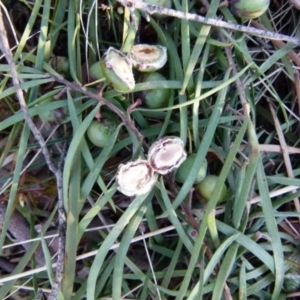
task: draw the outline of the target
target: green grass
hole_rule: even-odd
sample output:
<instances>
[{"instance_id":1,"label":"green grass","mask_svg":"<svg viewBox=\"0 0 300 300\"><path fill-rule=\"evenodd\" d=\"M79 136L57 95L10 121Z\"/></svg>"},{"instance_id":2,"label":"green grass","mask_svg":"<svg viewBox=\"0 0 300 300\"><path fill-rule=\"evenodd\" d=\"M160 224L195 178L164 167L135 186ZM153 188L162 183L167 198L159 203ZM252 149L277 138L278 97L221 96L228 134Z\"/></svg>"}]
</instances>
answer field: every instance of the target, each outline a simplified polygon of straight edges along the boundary
<instances>
[{"instance_id":1,"label":"green grass","mask_svg":"<svg viewBox=\"0 0 300 300\"><path fill-rule=\"evenodd\" d=\"M291 51L299 52L299 46L288 42L281 47L266 39L173 17L159 19L152 15L148 23L141 12L136 14L140 24L138 30L132 27L129 11L113 0L102 5L93 1L57 1L2 1L9 13L10 23L4 10L5 23L22 90L32 119L44 138L54 164L58 165L62 155L62 188L66 227L63 271L60 290L56 299L190 299L284 299L300 296L298 248L300 208L299 129L299 62L291 57ZM38 143L28 128L16 97L16 88L12 85L9 65L3 57L0 64L0 201L5 203L6 211L0 217L0 299L47 299L55 281L58 225L57 184L45 161ZM139 158L147 158L148 147L163 136L178 136L184 141L187 153L196 153L196 159L183 184L176 183L173 173L160 177L153 189L146 194L130 198L117 191L116 174L119 164ZM132 93L121 95L109 85L93 84L87 75L88 67L98 61L109 46L129 52L136 38L142 43L161 44L168 49L168 62L160 71L167 79L160 82L140 82L141 73L134 71L136 86ZM268 12L255 21L269 30L299 38L299 11L286 1L272 1ZM103 149L93 146L86 136L87 128L103 108L118 114L119 124ZM208 173L220 176L208 204L200 201L193 184L204 159L208 160ZM157 88L171 89L168 106L158 109L148 109L143 103L130 112L126 109L139 98L143 101L142 92ZM233 15L228 6L219 7L220 0L212 0L206 15L235 24L252 25L247 21L243 22ZM199 13L202 1L174 1L172 8L182 12ZM16 216L26 219L31 240L27 248L22 247L23 239L15 231L19 226ZM69 57L69 70L60 75L49 60L55 55ZM226 202L217 205L223 182L229 188ZM296 286L291 288L286 276L292 272L297 274ZM40 265L36 254L42 250L46 260ZM50 122L44 112L51 112L57 119ZM64 91L66 81L58 79L61 75L70 83ZM99 95L110 103L99 102Z\"/></svg>"}]
</instances>

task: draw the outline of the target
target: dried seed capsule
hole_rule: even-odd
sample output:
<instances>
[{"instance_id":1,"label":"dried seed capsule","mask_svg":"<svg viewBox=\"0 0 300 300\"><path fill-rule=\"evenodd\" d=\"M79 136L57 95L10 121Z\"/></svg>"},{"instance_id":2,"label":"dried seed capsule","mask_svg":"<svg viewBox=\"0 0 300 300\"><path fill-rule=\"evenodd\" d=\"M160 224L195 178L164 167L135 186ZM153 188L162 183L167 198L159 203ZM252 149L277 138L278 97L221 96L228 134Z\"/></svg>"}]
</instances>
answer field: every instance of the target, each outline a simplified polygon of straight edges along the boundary
<instances>
[{"instance_id":1,"label":"dried seed capsule","mask_svg":"<svg viewBox=\"0 0 300 300\"><path fill-rule=\"evenodd\" d=\"M152 168L158 173L163 175L168 173L179 167L182 162L186 159L186 153L184 149L184 145L183 141L179 138L175 137L165 137L155 142L150 148L148 154L148 160Z\"/></svg>"},{"instance_id":2,"label":"dried seed capsule","mask_svg":"<svg viewBox=\"0 0 300 300\"><path fill-rule=\"evenodd\" d=\"M102 71L108 82L110 82L114 88L116 90L122 93L126 93L132 91L135 86L135 81L133 76L131 60L121 52L117 50L112 47L110 47L105 53L102 58L101 65Z\"/></svg>"},{"instance_id":3,"label":"dried seed capsule","mask_svg":"<svg viewBox=\"0 0 300 300\"><path fill-rule=\"evenodd\" d=\"M125 195L128 196L141 195L146 193L150 191L156 182L157 177L152 168L149 164L148 161L139 159L138 160L129 162L125 164L121 164L118 169L116 177L117 186L119 191Z\"/></svg>"},{"instance_id":4,"label":"dried seed capsule","mask_svg":"<svg viewBox=\"0 0 300 300\"><path fill-rule=\"evenodd\" d=\"M233 14L244 19L251 19L260 17L268 8L270 3L270 0L232 0L228 2L232 5L230 5L230 8Z\"/></svg>"},{"instance_id":5,"label":"dried seed capsule","mask_svg":"<svg viewBox=\"0 0 300 300\"><path fill-rule=\"evenodd\" d=\"M162 68L165 64L167 60L167 54L166 47L159 45L155 45L139 44L133 46L130 52L130 58L134 67L138 70L142 72L152 72Z\"/></svg>"}]
</instances>

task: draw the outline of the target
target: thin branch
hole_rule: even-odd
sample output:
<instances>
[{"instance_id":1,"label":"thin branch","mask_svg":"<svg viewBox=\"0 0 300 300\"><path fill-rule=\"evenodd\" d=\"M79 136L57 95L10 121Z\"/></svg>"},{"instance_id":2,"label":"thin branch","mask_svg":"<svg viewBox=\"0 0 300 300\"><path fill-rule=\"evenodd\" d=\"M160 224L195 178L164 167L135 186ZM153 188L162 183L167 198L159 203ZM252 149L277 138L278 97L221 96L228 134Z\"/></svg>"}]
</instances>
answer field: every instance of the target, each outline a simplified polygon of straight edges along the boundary
<instances>
[{"instance_id":1,"label":"thin branch","mask_svg":"<svg viewBox=\"0 0 300 300\"><path fill-rule=\"evenodd\" d=\"M70 82L65 79L61 76L56 76L52 74L48 74L53 80L58 82L62 84L71 90L77 91L90 98L92 98L100 102L104 105L108 107L112 111L118 115L123 122L125 126L127 126L136 136L141 143L143 143L144 138L139 131L135 126L134 122L131 120L129 116L128 116L112 103L107 100L98 94L93 93L85 88L84 86L80 86L80 85L74 82Z\"/></svg>"},{"instance_id":2,"label":"thin branch","mask_svg":"<svg viewBox=\"0 0 300 300\"><path fill-rule=\"evenodd\" d=\"M294 81L296 93L297 100L298 106L298 116L300 116L300 75L299 71L295 69L294 72Z\"/></svg>"},{"instance_id":3,"label":"thin branch","mask_svg":"<svg viewBox=\"0 0 300 300\"><path fill-rule=\"evenodd\" d=\"M268 102L270 111L272 115L275 127L278 137L279 141L282 151L283 158L286 169L287 174L289 178L294 178L294 175L290 157L289 158L289 153L287 149L287 146L284 134L282 130L281 125L277 117L276 113L272 104L269 100ZM300 203L299 198L296 197L292 200L294 200L294 204L297 212L300 212ZM296 193L296 189L292 191L292 193Z\"/></svg>"},{"instance_id":4,"label":"thin branch","mask_svg":"<svg viewBox=\"0 0 300 300\"><path fill-rule=\"evenodd\" d=\"M287 53L287 55L299 68L300 66L300 59L298 55L295 51L291 50ZM274 46L279 48L283 48L287 45L285 43L280 40L273 40L271 41ZM252 20L251 23L254 27L264 30L265 30L265 27L257 22Z\"/></svg>"},{"instance_id":5,"label":"thin branch","mask_svg":"<svg viewBox=\"0 0 300 300\"><path fill-rule=\"evenodd\" d=\"M230 30L243 32L252 35L270 39L271 40L282 40L290 42L300 46L300 38L292 37L285 35L265 30L258 29L253 27L249 27L237 24L230 23L223 21L211 18L204 17L196 14L189 13L177 11L173 9L169 9L159 6L147 4L140 0L118 0L123 6L127 7L132 12L136 9L140 10L147 14L158 14L165 15L178 18L197 22L217 27L225 28Z\"/></svg>"},{"instance_id":6,"label":"thin branch","mask_svg":"<svg viewBox=\"0 0 300 300\"><path fill-rule=\"evenodd\" d=\"M48 167L55 176L57 185L58 195L59 230L59 248L57 262L56 276L54 284L50 296L47 298L51 300L57 299L57 294L61 287L64 262L64 258L65 238L64 234L65 222L63 202L62 184L62 174L61 169L53 164L51 160L51 156L48 150L44 139L30 117L29 113L20 84L16 68L9 45L6 31L4 25L2 11L0 8L0 48L3 53L4 54L9 65L13 84L16 90L16 95L23 113L25 121L29 127L35 138L39 144L46 161Z\"/></svg>"}]
</instances>

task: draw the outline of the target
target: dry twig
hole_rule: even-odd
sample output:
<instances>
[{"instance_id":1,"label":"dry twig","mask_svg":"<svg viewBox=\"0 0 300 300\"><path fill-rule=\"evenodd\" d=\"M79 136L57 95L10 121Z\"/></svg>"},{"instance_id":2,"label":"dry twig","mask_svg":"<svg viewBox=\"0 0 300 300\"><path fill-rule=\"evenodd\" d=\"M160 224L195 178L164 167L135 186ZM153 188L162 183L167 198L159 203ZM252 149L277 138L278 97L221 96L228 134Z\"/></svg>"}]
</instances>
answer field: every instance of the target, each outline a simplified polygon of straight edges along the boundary
<instances>
[{"instance_id":1,"label":"dry twig","mask_svg":"<svg viewBox=\"0 0 300 300\"><path fill-rule=\"evenodd\" d=\"M273 119L277 133L282 151L284 162L286 168L287 174L289 178L294 178L293 170L291 162L287 148L287 146L283 132L279 121L277 117L272 103L270 102L269 101L269 106ZM294 201L295 207L298 213L299 211L300 213L300 204L299 199L295 196ZM296 193L296 189L292 191L292 193Z\"/></svg>"},{"instance_id":2,"label":"dry twig","mask_svg":"<svg viewBox=\"0 0 300 300\"><path fill-rule=\"evenodd\" d=\"M252 27L245 26L237 24L230 23L223 21L211 18L204 17L196 14L189 13L177 11L173 9L169 9L159 6L152 5L144 3L142 0L118 0L122 5L128 8L131 12L132 16L135 9L140 10L147 14L158 14L165 15L178 18L197 22L217 27L225 28L230 30L243 32L248 34L265 38L272 40L282 40L290 42L300 46L300 39L295 37L291 37L286 35L264 30L259 29Z\"/></svg>"},{"instance_id":3,"label":"dry twig","mask_svg":"<svg viewBox=\"0 0 300 300\"><path fill-rule=\"evenodd\" d=\"M53 80L58 82L62 84L71 90L77 91L90 98L92 98L100 102L104 105L106 106L112 111L118 115L124 124L126 126L134 133L138 140L142 143L144 138L139 131L135 126L134 122L131 120L129 116L128 116L112 103L107 100L103 97L98 94L93 93L85 88L84 86L80 86L80 85L74 82L70 82L65 79L61 76L57 76L50 74L50 76ZM144 146L148 146L145 143Z\"/></svg>"},{"instance_id":4,"label":"dry twig","mask_svg":"<svg viewBox=\"0 0 300 300\"><path fill-rule=\"evenodd\" d=\"M52 172L55 176L56 180L58 196L59 232L59 240L58 238L59 247L57 259L56 278L50 295L49 295L48 299L52 300L57 299L57 295L59 290L61 286L64 262L65 236L65 221L63 201L62 180L62 173L60 167L53 164L51 160L51 156L47 147L44 139L30 117L27 105L25 101L18 77L18 74L16 68L9 45L6 31L4 26L3 17L1 9L0 10L0 48L4 55L9 65L13 84L16 90L16 95L24 115L25 122L29 127L40 146L46 161L48 167Z\"/></svg>"}]
</instances>

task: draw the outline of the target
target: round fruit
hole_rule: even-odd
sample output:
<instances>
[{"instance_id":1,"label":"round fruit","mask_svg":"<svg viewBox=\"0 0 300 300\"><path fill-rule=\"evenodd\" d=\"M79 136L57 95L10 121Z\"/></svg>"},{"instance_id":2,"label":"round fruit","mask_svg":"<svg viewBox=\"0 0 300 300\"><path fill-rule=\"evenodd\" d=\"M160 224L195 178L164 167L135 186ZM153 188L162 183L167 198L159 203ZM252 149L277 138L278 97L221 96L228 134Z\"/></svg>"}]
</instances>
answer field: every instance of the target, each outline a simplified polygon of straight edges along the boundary
<instances>
[{"instance_id":1,"label":"round fruit","mask_svg":"<svg viewBox=\"0 0 300 300\"><path fill-rule=\"evenodd\" d=\"M200 199L205 201L205 203L209 201L212 195L216 185L218 178L218 176L212 175L207 175L204 179L204 180L197 184L196 187L196 193L198 193ZM225 184L224 183L222 188L221 193L217 202L218 204L224 202L226 198L228 193L227 188Z\"/></svg>"},{"instance_id":2,"label":"round fruit","mask_svg":"<svg viewBox=\"0 0 300 300\"><path fill-rule=\"evenodd\" d=\"M143 95L144 100L147 107L153 109L165 107L168 103L170 96L170 91L169 89L161 88L157 88L159 89L155 89L149 90L144 92ZM167 80L164 76L157 72L153 72L153 73L146 74L148 75L142 77L142 82L161 81Z\"/></svg>"},{"instance_id":3,"label":"round fruit","mask_svg":"<svg viewBox=\"0 0 300 300\"><path fill-rule=\"evenodd\" d=\"M67 57L61 56L54 56L50 59L49 63L58 73L62 73L66 75L69 75L70 71L69 70L69 61Z\"/></svg>"},{"instance_id":4,"label":"round fruit","mask_svg":"<svg viewBox=\"0 0 300 300\"><path fill-rule=\"evenodd\" d=\"M118 118L113 113L107 112L102 112L101 115L101 121L99 122L95 120L91 122L91 123L87 130L87 135L91 142L96 146L103 148L107 145L109 139L112 135L116 128L118 124Z\"/></svg>"},{"instance_id":5,"label":"round fruit","mask_svg":"<svg viewBox=\"0 0 300 300\"><path fill-rule=\"evenodd\" d=\"M39 116L44 123L50 122L51 123L52 122L56 124L61 124L64 120L67 114L67 109L64 107L60 107L62 108L53 109L49 110L41 109L41 113L40 111ZM50 97L44 101L43 100L43 104L54 102L56 100L52 97Z\"/></svg>"},{"instance_id":6,"label":"round fruit","mask_svg":"<svg viewBox=\"0 0 300 300\"><path fill-rule=\"evenodd\" d=\"M230 8L233 14L241 18L246 19L251 19L260 17L268 8L270 3L270 0L232 0L228 2L232 5L230 5Z\"/></svg>"},{"instance_id":7,"label":"round fruit","mask_svg":"<svg viewBox=\"0 0 300 300\"><path fill-rule=\"evenodd\" d=\"M180 166L177 171L175 176L175 180L180 183L184 183L189 173L195 162L196 156L196 154L192 154L187 157L187 158ZM206 158L199 169L198 173L195 180L195 183L199 183L200 182L205 178L207 170L207 163Z\"/></svg>"},{"instance_id":8,"label":"round fruit","mask_svg":"<svg viewBox=\"0 0 300 300\"><path fill-rule=\"evenodd\" d=\"M104 76L102 70L100 61L98 61L92 65L89 69L89 74L92 80L98 80L104 78Z\"/></svg>"}]
</instances>

